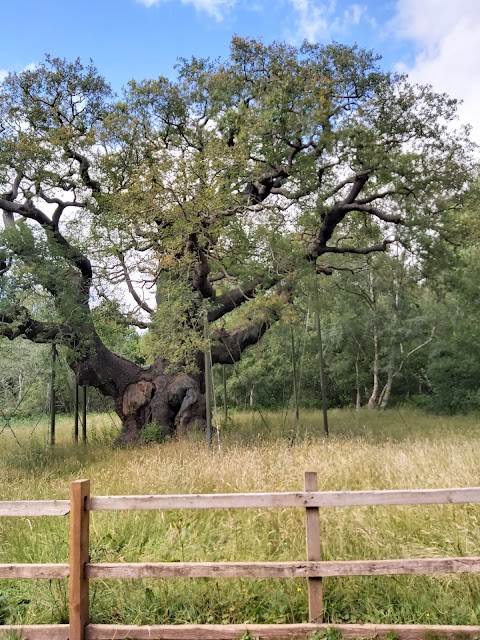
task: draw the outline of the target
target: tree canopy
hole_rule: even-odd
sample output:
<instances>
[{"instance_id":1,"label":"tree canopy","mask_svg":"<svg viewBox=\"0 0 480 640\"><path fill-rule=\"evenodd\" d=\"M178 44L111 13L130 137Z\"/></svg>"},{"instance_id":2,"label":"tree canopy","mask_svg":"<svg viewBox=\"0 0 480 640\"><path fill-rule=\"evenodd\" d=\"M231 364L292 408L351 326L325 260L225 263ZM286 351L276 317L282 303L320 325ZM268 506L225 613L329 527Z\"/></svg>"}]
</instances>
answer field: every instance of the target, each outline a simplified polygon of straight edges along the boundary
<instances>
[{"instance_id":1,"label":"tree canopy","mask_svg":"<svg viewBox=\"0 0 480 640\"><path fill-rule=\"evenodd\" d=\"M375 54L352 46L305 44L299 48L234 37L227 60L180 60L175 79L131 81L119 99L93 66L49 57L37 69L9 74L0 86L0 203L5 227L1 236L0 335L66 344L77 379L113 397L124 425L124 440L134 440L147 421L156 420L168 430L187 428L204 415L202 350L207 348L202 326L204 313L212 325L208 340L214 363L233 363L279 318L299 282L312 283L315 275L355 269L363 255L387 252L394 241L419 258L452 233L452 214L461 206L474 172L473 151L467 128L456 126L457 101L426 86L411 85L405 76L383 72ZM109 304L116 321L145 330L146 367L108 350L95 326L95 307Z\"/></svg>"}]
</instances>

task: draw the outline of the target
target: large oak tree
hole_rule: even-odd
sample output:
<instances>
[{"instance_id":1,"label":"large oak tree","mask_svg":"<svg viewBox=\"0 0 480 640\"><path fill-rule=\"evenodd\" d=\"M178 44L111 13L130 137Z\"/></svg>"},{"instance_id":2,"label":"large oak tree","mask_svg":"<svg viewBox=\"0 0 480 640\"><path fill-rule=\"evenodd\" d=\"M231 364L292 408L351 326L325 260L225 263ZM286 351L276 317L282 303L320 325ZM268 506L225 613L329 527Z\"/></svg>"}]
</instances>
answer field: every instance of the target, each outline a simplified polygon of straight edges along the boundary
<instances>
[{"instance_id":1,"label":"large oak tree","mask_svg":"<svg viewBox=\"0 0 480 640\"><path fill-rule=\"evenodd\" d=\"M203 350L210 344L213 363L233 363L277 320L298 279L343 268L347 257L386 251L394 239L418 250L446 232L446 217L460 203L472 173L471 147L466 129L454 128L457 102L424 86L411 86L403 76L381 72L375 55L355 47L305 44L300 48L234 38L227 61L181 60L175 81L165 78L130 83L119 101L93 66L48 57L37 69L7 76L0 88L0 205L5 226L1 238L0 335L66 345L78 382L96 387L113 400L123 424L122 440L133 443L147 423L155 419L169 432L185 430L204 419ZM123 322L144 329L149 365L143 367L112 352L100 338L93 310L105 300L113 300ZM208 345L203 333L205 315L210 323Z\"/></svg>"}]
</instances>

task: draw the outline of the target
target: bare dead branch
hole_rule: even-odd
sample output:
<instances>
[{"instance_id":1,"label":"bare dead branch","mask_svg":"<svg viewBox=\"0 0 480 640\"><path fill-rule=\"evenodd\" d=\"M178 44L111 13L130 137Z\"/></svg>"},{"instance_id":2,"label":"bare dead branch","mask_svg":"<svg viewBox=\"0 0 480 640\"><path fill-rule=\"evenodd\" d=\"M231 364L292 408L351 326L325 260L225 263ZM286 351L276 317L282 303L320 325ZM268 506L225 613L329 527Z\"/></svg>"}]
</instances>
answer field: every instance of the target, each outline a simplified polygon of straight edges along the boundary
<instances>
[{"instance_id":1,"label":"bare dead branch","mask_svg":"<svg viewBox=\"0 0 480 640\"><path fill-rule=\"evenodd\" d=\"M415 353L429 344L433 340L436 328L437 327L433 327L431 333L430 337L425 341L419 345L408 352L402 360L395 373L393 373L392 378L394 378L399 375L406 361Z\"/></svg>"},{"instance_id":2,"label":"bare dead branch","mask_svg":"<svg viewBox=\"0 0 480 640\"><path fill-rule=\"evenodd\" d=\"M154 314L154 309L148 305L148 303L139 296L134 287L125 261L125 257L123 253L119 252L118 251L117 255L121 265L124 281L126 284L129 292L139 307L145 311L150 314Z\"/></svg>"},{"instance_id":3,"label":"bare dead branch","mask_svg":"<svg viewBox=\"0 0 480 640\"><path fill-rule=\"evenodd\" d=\"M30 199L24 204L20 204L9 201L5 199L0 199L0 208L5 212L13 214L15 213L26 219L29 219L38 223L58 245L65 249L64 257L76 267L78 268L84 281L84 285L87 289L92 277L92 266L90 260L77 249L71 245L67 239L63 236L50 218L43 212L35 206Z\"/></svg>"}]
</instances>

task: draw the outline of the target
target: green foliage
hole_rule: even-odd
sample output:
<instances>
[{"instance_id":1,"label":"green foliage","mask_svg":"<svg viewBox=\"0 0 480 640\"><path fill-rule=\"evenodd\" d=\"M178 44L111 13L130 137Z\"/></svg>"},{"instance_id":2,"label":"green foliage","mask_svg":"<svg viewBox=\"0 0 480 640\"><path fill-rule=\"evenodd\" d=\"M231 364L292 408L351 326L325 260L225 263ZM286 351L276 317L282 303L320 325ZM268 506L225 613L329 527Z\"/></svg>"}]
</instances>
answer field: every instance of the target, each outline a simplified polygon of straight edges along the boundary
<instances>
[{"instance_id":1,"label":"green foliage","mask_svg":"<svg viewBox=\"0 0 480 640\"><path fill-rule=\"evenodd\" d=\"M367 264L360 267L351 262L352 272L335 274L323 280L319 295L327 379L327 396L330 407L355 404L356 394L360 390L362 404L366 404L372 390L375 361L376 356L380 382L380 391L386 383L389 375L393 376L392 396L394 401L417 393L422 370L426 366L432 346L432 329L439 320L427 311L431 301L431 293L425 286L415 265L409 265L392 256L379 255L368 259ZM290 325L294 332L296 365L301 407L320 406L320 392L318 346L315 325L315 309L309 287L299 291L294 301L295 314L287 321L272 328L257 349L246 354L228 375L228 396L231 403L238 407L245 407L253 400L253 408L291 408L293 399L292 358ZM222 384L217 373L215 386L219 404ZM375 334L378 343L375 357Z\"/></svg>"},{"instance_id":2,"label":"green foliage","mask_svg":"<svg viewBox=\"0 0 480 640\"><path fill-rule=\"evenodd\" d=\"M478 242L474 236L471 246L455 251L455 259L448 269L444 270L436 283L435 315L440 319L438 337L425 370L425 375L428 382L430 394L425 398L424 403L427 408L443 413L467 412L480 409L480 333L477 319L480 309L477 286L480 270L480 251Z\"/></svg>"},{"instance_id":3,"label":"green foliage","mask_svg":"<svg viewBox=\"0 0 480 640\"><path fill-rule=\"evenodd\" d=\"M105 301L93 310L93 319L97 332L106 346L115 353L131 360L139 364L143 364L144 360L141 350L141 342L139 333L127 324L117 301Z\"/></svg>"},{"instance_id":4,"label":"green foliage","mask_svg":"<svg viewBox=\"0 0 480 640\"><path fill-rule=\"evenodd\" d=\"M197 354L207 346L203 333L203 324L204 312L202 312L201 302L195 298L187 282L178 279L174 284L163 287L162 293L165 297L165 304L161 304L157 309L154 315L154 325L144 337L141 344L142 353L146 361L150 363L160 357L169 363L168 371L177 371L186 370L191 372L197 370Z\"/></svg>"},{"instance_id":5,"label":"green foliage","mask_svg":"<svg viewBox=\"0 0 480 640\"><path fill-rule=\"evenodd\" d=\"M140 364L161 357L170 370L195 370L204 346L202 314L205 300L210 310L231 291L248 289L249 294L233 305L231 318L221 312L214 336L247 326L262 329L282 315L270 302L276 296L282 303L306 289L315 267L321 272L359 268L359 257L386 249L394 238L420 261L435 251L441 237L456 230L452 210L461 206L475 170L467 129L456 126L457 101L423 86L410 85L405 76L383 72L376 55L356 46L307 44L299 46L234 37L226 60L180 60L175 79L131 81L118 100L93 66L48 56L35 70L9 75L0 85L0 198L7 223L0 240L0 258L6 266L0 279L0 299L9 303L9 313L0 310L0 328L4 335L26 335L31 340L50 341L52 332L72 349L71 356L84 360L94 350L93 323L111 350ZM348 356L330 374L330 386L352 369L353 342L343 324L330 343L344 344ZM405 344L423 329L404 330L404 315L399 314L394 331L386 331L382 340ZM389 354L380 367L399 367L400 354ZM379 305L377 321L387 325L388 310ZM128 325L147 330L142 340ZM345 401L347 381L336 395Z\"/></svg>"},{"instance_id":6,"label":"green foliage","mask_svg":"<svg viewBox=\"0 0 480 640\"><path fill-rule=\"evenodd\" d=\"M145 426L142 431L142 440L145 444L149 444L160 443L165 442L166 438L164 430L164 427L157 422L156 421L152 421Z\"/></svg>"}]
</instances>

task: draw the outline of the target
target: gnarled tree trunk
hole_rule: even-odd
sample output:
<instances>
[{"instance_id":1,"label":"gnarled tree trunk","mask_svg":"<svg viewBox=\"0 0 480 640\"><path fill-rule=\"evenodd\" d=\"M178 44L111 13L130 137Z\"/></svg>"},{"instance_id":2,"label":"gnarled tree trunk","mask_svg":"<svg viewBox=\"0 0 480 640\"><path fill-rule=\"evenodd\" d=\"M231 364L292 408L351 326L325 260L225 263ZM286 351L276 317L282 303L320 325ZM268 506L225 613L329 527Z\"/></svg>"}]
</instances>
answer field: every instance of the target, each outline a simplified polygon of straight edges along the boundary
<instances>
[{"instance_id":1,"label":"gnarled tree trunk","mask_svg":"<svg viewBox=\"0 0 480 640\"><path fill-rule=\"evenodd\" d=\"M93 327L83 327L82 336L89 336L89 347L86 357L71 363L79 384L96 387L104 395L113 398L116 412L122 420L122 432L117 441L121 444L132 444L141 440L142 432L147 425L154 421L161 426L165 435L184 434L195 428L204 429L206 419L204 361L202 352L196 353L197 373L193 374L170 372L166 362L159 357L151 366L143 368L132 362L111 352L104 344ZM269 326L265 321L254 321L245 327L228 333L216 330L211 335L212 345L211 349L212 363L231 364L240 360L242 352L249 346L257 343Z\"/></svg>"},{"instance_id":2,"label":"gnarled tree trunk","mask_svg":"<svg viewBox=\"0 0 480 640\"><path fill-rule=\"evenodd\" d=\"M117 442L123 444L137 443L141 438L142 432L146 425L155 422L161 426L165 435L183 434L195 427L203 428L205 423L205 411L204 378L203 372L195 375L167 373L165 363L159 358L149 368L143 368L128 360L114 354L106 348L96 334L93 338L94 344L89 356L81 361L72 364L79 384L97 387L102 394L113 398L116 412L122 421L122 431Z\"/></svg>"}]
</instances>

